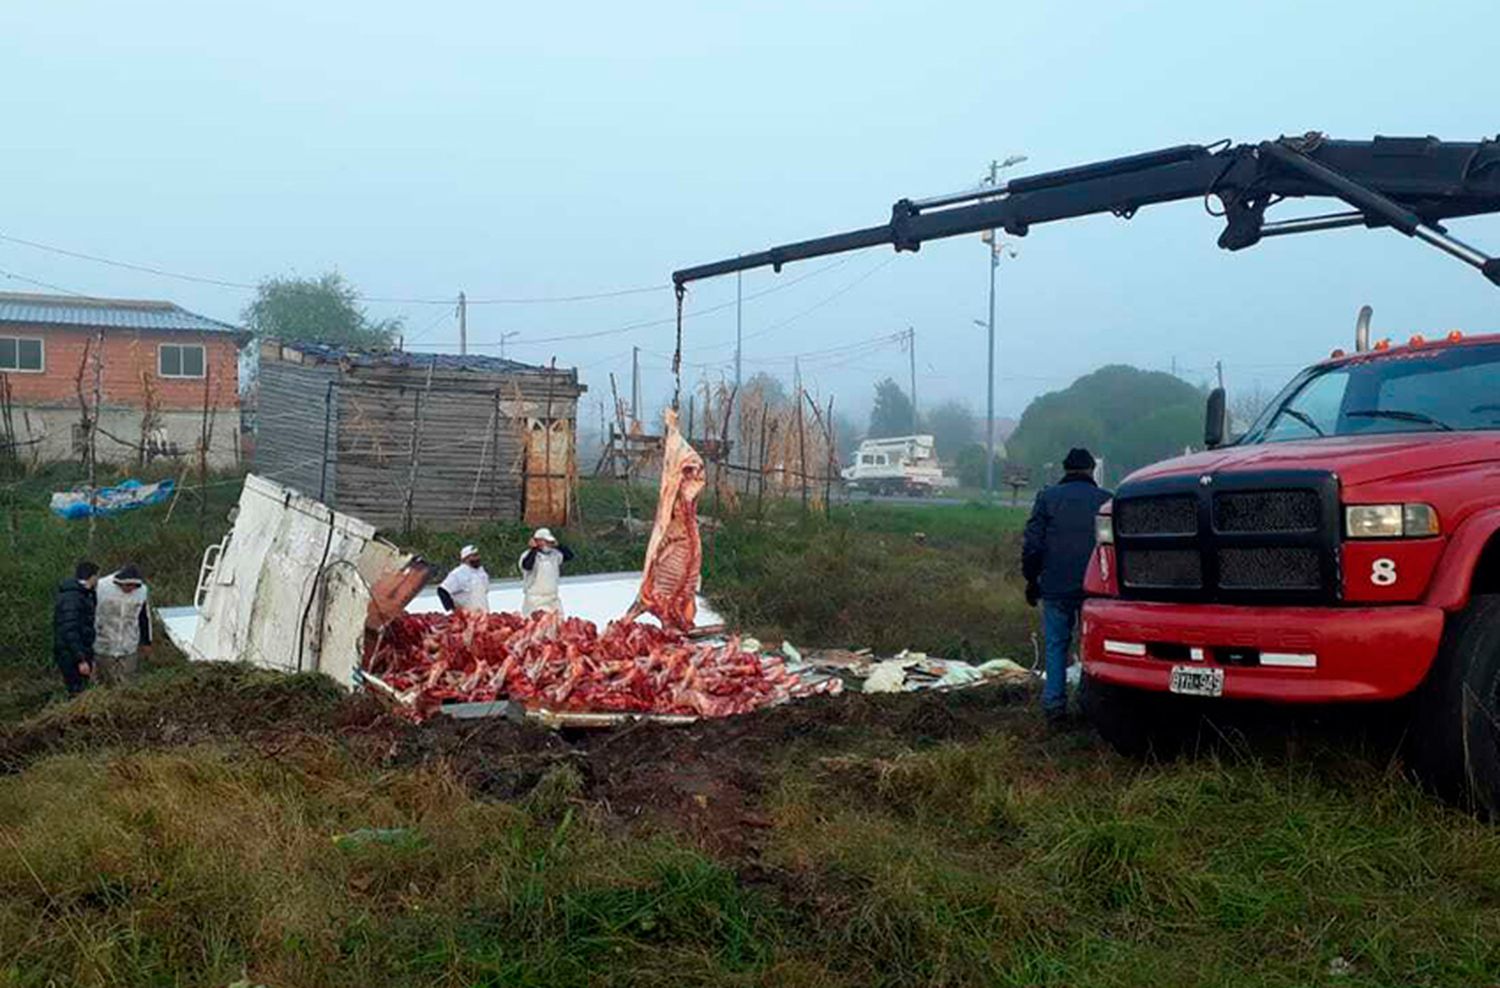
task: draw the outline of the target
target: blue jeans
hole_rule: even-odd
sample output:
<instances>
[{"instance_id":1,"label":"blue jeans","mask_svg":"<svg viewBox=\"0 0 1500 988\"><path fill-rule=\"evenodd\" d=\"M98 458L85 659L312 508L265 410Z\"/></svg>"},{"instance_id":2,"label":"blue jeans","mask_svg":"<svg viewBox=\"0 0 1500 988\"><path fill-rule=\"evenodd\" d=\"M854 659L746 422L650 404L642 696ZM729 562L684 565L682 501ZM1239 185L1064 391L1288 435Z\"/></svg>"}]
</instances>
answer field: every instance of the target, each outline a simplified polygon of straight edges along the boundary
<instances>
[{"instance_id":1,"label":"blue jeans","mask_svg":"<svg viewBox=\"0 0 1500 988\"><path fill-rule=\"evenodd\" d=\"M1046 676L1042 699L1043 710L1050 715L1064 713L1067 707L1066 676L1070 646L1081 608L1081 600L1060 598L1042 600Z\"/></svg>"}]
</instances>

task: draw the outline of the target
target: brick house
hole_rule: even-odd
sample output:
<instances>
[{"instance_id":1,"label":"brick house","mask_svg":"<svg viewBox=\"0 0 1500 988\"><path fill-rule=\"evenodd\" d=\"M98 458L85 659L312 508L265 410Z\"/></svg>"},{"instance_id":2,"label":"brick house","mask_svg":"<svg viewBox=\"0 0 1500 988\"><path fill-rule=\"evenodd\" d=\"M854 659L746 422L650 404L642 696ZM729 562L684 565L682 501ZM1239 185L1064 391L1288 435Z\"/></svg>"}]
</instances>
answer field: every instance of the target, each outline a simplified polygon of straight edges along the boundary
<instances>
[{"instance_id":1,"label":"brick house","mask_svg":"<svg viewBox=\"0 0 1500 988\"><path fill-rule=\"evenodd\" d=\"M0 445L10 444L25 461L42 462L80 458L86 441L79 398L80 382L85 399L92 405L95 376L94 353L99 353L100 397L96 454L100 463L133 464L159 458L196 457L208 407L210 423L208 457L210 468L235 467L240 456L239 352L250 336L239 328L186 311L170 302L0 293Z\"/></svg>"}]
</instances>

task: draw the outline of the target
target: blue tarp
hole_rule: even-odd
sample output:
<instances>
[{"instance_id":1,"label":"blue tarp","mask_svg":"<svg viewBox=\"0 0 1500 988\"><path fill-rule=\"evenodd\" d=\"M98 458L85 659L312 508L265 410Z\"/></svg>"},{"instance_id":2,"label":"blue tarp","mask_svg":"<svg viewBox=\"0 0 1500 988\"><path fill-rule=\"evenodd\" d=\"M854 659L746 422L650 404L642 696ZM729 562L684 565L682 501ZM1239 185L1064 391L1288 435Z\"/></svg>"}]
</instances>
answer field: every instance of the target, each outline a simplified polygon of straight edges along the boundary
<instances>
[{"instance_id":1,"label":"blue tarp","mask_svg":"<svg viewBox=\"0 0 1500 988\"><path fill-rule=\"evenodd\" d=\"M115 514L147 505L159 503L170 498L174 492L175 482L170 479L148 484L131 479L112 487L100 488L92 499L88 487L53 493L50 506L54 513L65 519L87 518L92 513L102 516Z\"/></svg>"}]
</instances>

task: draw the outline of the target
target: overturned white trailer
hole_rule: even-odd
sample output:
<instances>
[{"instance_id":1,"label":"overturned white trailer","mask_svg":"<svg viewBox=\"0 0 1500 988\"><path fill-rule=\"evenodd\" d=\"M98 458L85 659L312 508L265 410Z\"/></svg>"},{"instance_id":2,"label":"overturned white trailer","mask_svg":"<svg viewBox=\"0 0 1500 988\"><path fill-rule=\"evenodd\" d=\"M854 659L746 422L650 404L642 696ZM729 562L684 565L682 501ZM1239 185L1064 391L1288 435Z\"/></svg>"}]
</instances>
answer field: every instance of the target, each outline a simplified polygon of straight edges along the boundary
<instances>
[{"instance_id":1,"label":"overturned white trailer","mask_svg":"<svg viewBox=\"0 0 1500 988\"><path fill-rule=\"evenodd\" d=\"M375 526L252 473L246 479L230 534L205 550L192 606L159 608L158 613L171 640L194 661L242 661L258 667L290 672L317 670L351 690L363 682L359 670L367 637L402 611L431 612L442 609L430 582L434 569L421 559L376 536ZM639 572L570 576L563 584L568 613L602 625L626 612L634 601L642 576ZM491 611L520 611L523 602L520 579L493 581L488 592ZM697 620L700 629L720 625L722 620L700 597ZM494 547L501 559L518 547ZM643 622L658 623L648 614Z\"/></svg>"},{"instance_id":2,"label":"overturned white trailer","mask_svg":"<svg viewBox=\"0 0 1500 988\"><path fill-rule=\"evenodd\" d=\"M427 580L431 569L422 560L377 537L375 527L253 473L246 478L230 534L204 552L192 608L163 608L160 613L171 639L193 659L203 661L244 661L256 666L284 671L319 671L352 689L366 631L377 629L406 606Z\"/></svg>"}]
</instances>

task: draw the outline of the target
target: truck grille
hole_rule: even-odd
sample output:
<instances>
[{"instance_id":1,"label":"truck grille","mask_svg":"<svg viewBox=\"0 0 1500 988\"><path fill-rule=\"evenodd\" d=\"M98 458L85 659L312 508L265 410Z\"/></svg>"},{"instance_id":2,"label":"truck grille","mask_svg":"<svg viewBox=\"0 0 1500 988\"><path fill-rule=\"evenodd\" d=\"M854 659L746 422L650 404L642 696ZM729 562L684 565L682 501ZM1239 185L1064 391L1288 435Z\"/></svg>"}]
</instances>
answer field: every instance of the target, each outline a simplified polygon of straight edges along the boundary
<instances>
[{"instance_id":1,"label":"truck grille","mask_svg":"<svg viewBox=\"0 0 1500 988\"><path fill-rule=\"evenodd\" d=\"M1194 534L1198 529L1198 503L1196 498L1191 496L1164 496L1120 502L1116 510L1115 524L1120 533L1130 535L1174 535Z\"/></svg>"},{"instance_id":2,"label":"truck grille","mask_svg":"<svg viewBox=\"0 0 1500 988\"><path fill-rule=\"evenodd\" d=\"M1138 599L1211 601L1231 603L1311 603L1335 601L1338 594L1338 481L1328 472L1278 471L1202 477L1175 477L1124 485L1113 500L1117 560L1122 596Z\"/></svg>"},{"instance_id":3,"label":"truck grille","mask_svg":"<svg viewBox=\"0 0 1500 988\"><path fill-rule=\"evenodd\" d=\"M1301 532L1316 531L1320 525L1321 505L1316 491L1291 489L1286 490L1219 492L1213 495L1214 528L1220 532Z\"/></svg>"},{"instance_id":4,"label":"truck grille","mask_svg":"<svg viewBox=\"0 0 1500 988\"><path fill-rule=\"evenodd\" d=\"M1139 587L1172 588L1200 588L1202 584L1202 561L1199 551L1174 549L1160 550L1143 549L1133 553L1131 557L1131 585Z\"/></svg>"},{"instance_id":5,"label":"truck grille","mask_svg":"<svg viewBox=\"0 0 1500 988\"><path fill-rule=\"evenodd\" d=\"M1243 590L1317 590L1320 585L1320 559L1316 549L1296 547L1220 548L1218 555L1219 586L1224 589Z\"/></svg>"}]
</instances>

